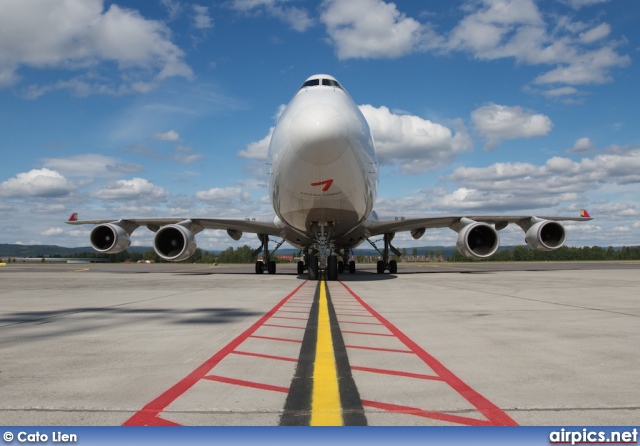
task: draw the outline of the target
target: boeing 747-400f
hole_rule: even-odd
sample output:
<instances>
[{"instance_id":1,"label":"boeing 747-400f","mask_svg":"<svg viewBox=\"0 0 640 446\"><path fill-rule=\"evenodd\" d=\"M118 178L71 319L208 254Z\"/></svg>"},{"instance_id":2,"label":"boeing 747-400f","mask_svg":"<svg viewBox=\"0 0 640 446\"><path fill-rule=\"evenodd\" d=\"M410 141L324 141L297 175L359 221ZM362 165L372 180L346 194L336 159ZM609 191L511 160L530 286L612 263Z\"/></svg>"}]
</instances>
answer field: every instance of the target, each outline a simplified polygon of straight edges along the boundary
<instances>
[{"instance_id":1,"label":"boeing 747-400f","mask_svg":"<svg viewBox=\"0 0 640 446\"><path fill-rule=\"evenodd\" d=\"M96 220L78 221L75 213L67 223L75 225L96 224L89 237L93 248L102 253L118 253L130 246L130 234L141 225L155 232L154 248L160 258L169 261L183 261L196 251L195 235L205 229L226 230L231 238L238 241L245 232L257 234L261 244L253 256L262 253L264 261L258 260L255 265L256 273L276 273L276 264L269 257L286 241L303 251L305 260L298 263L298 273L303 274L306 270L310 279L317 279L322 269L329 280L334 280L347 268L351 273L355 273L355 262L349 259L350 250L367 240L381 253L376 272L397 273L397 261L390 258L390 252L400 256L400 252L391 244L396 232L408 231L417 240L430 228L448 227L457 232L457 248L465 256L476 259L484 259L495 253L499 245L498 231L515 222L525 233L525 240L533 249L549 251L564 246L566 230L557 222L564 220L583 221L592 219L587 215L583 217L494 216L476 215L438 216L379 216L373 209L377 193L378 167L374 142L367 121L347 92L334 77L320 74L309 77L302 85L279 118L273 133L269 148L270 179L269 190L274 212L269 218L249 216L243 219L187 217L173 218L127 218L116 220ZM382 235L383 246L379 249L370 238ZM273 251L268 248L272 236L281 239Z\"/></svg>"}]
</instances>

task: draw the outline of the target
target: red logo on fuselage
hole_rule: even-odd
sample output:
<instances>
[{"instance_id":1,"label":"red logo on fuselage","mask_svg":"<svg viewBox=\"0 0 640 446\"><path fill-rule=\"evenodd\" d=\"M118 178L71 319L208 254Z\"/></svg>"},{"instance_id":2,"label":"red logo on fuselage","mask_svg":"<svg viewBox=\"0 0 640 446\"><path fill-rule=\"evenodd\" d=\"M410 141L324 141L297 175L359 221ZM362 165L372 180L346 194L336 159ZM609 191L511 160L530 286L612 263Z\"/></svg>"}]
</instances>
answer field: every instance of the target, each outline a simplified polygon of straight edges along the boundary
<instances>
[{"instance_id":1,"label":"red logo on fuselage","mask_svg":"<svg viewBox=\"0 0 640 446\"><path fill-rule=\"evenodd\" d=\"M311 183L311 186L323 186L322 191L324 192L328 191L332 184L334 180L332 179L328 179L330 180L320 181L322 182Z\"/></svg>"}]
</instances>

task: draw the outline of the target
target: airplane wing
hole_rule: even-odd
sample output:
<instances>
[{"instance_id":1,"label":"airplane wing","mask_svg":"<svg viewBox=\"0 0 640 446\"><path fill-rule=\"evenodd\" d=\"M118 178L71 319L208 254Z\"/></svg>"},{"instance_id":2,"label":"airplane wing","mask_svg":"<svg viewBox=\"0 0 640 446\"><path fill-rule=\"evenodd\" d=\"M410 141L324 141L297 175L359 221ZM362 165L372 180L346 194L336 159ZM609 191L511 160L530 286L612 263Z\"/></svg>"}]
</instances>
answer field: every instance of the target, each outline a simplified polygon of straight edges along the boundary
<instances>
[{"instance_id":1,"label":"airplane wing","mask_svg":"<svg viewBox=\"0 0 640 446\"><path fill-rule=\"evenodd\" d=\"M226 230L229 236L235 240L239 240L245 232L258 234L262 244L266 252L270 235L283 238L285 227L278 227L275 215L250 217L242 219L207 218L185 218L181 217L159 218L137 218L114 220L79 220L74 212L66 223L73 225L91 224L96 225L91 232L90 239L92 247L99 252L110 254L115 254L123 251L129 247L131 242L130 236L139 226L144 226L156 233L154 240L154 248L159 256L165 260L172 261L184 260L191 256L197 248L194 235L205 229Z\"/></svg>"},{"instance_id":2,"label":"airplane wing","mask_svg":"<svg viewBox=\"0 0 640 446\"><path fill-rule=\"evenodd\" d=\"M228 219L214 218L204 218L173 217L169 218L128 218L117 220L112 219L108 220L70 220L65 223L72 225L78 225L91 224L98 225L111 223L121 225L129 234L142 225L156 233L161 227L171 224L178 224L185 221L190 221L194 227L199 227L199 229L207 229L222 230L271 235L280 237L282 234L282 229L276 226L273 219L263 218Z\"/></svg>"},{"instance_id":3,"label":"airplane wing","mask_svg":"<svg viewBox=\"0 0 640 446\"><path fill-rule=\"evenodd\" d=\"M499 216L477 215L439 216L417 216L392 215L388 216L378 216L377 219L366 221L366 226L367 236L374 236L389 233L412 231L416 231L424 229L451 227L452 229L464 219L485 223L493 225L499 230L512 223L521 225L531 221L532 218L549 221L588 221L593 219L592 217L534 216Z\"/></svg>"},{"instance_id":4,"label":"airplane wing","mask_svg":"<svg viewBox=\"0 0 640 446\"><path fill-rule=\"evenodd\" d=\"M380 218L377 214L372 213L371 218L365 222L365 237L384 235L385 247L383 257L387 258L389 248L398 255L399 251L390 244L396 232L409 231L414 239L420 239L427 229L434 228L447 227L459 233L456 243L457 250L467 257L477 259L486 259L495 253L499 246L499 236L497 231L505 228L508 224L515 223L525 232L525 242L535 250L550 251L559 248L564 245L566 238L564 228L557 221L587 221L592 219L586 210L581 210L581 217L570 217L506 216L474 215L452 216L389 216Z\"/></svg>"}]
</instances>

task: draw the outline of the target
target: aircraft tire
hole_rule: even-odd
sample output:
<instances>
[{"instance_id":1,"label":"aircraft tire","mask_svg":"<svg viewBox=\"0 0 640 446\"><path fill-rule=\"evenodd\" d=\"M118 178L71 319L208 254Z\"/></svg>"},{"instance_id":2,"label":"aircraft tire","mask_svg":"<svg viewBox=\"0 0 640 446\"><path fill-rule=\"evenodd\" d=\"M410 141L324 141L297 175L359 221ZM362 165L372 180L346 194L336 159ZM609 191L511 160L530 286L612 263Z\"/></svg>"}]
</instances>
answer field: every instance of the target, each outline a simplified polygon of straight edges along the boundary
<instances>
[{"instance_id":1,"label":"aircraft tire","mask_svg":"<svg viewBox=\"0 0 640 446\"><path fill-rule=\"evenodd\" d=\"M297 270L298 274L303 274L304 272L304 262L302 261L298 261L297 266Z\"/></svg>"},{"instance_id":2,"label":"aircraft tire","mask_svg":"<svg viewBox=\"0 0 640 446\"><path fill-rule=\"evenodd\" d=\"M275 274L276 272L276 262L274 261L268 261L267 265L268 273L269 274Z\"/></svg>"},{"instance_id":3,"label":"aircraft tire","mask_svg":"<svg viewBox=\"0 0 640 446\"><path fill-rule=\"evenodd\" d=\"M329 256L327 260L328 278L328 280L334 281L337 280L338 276L338 264L337 257L335 256Z\"/></svg>"},{"instance_id":4,"label":"aircraft tire","mask_svg":"<svg viewBox=\"0 0 640 446\"><path fill-rule=\"evenodd\" d=\"M318 280L318 274L319 270L318 265L318 257L314 256L310 256L308 259L308 276L309 280Z\"/></svg>"},{"instance_id":5,"label":"aircraft tire","mask_svg":"<svg viewBox=\"0 0 640 446\"><path fill-rule=\"evenodd\" d=\"M356 271L356 264L353 260L349 262L349 270L350 274L354 274Z\"/></svg>"},{"instance_id":6,"label":"aircraft tire","mask_svg":"<svg viewBox=\"0 0 640 446\"><path fill-rule=\"evenodd\" d=\"M391 260L389 263L389 270L391 274L396 274L398 269L397 262L396 260Z\"/></svg>"},{"instance_id":7,"label":"aircraft tire","mask_svg":"<svg viewBox=\"0 0 640 446\"><path fill-rule=\"evenodd\" d=\"M263 262L261 261L256 261L255 266L255 273L258 274L262 274L264 273Z\"/></svg>"},{"instance_id":8,"label":"aircraft tire","mask_svg":"<svg viewBox=\"0 0 640 446\"><path fill-rule=\"evenodd\" d=\"M381 260L380 259L377 263L377 273L379 274L383 274L385 269L385 262Z\"/></svg>"}]
</instances>

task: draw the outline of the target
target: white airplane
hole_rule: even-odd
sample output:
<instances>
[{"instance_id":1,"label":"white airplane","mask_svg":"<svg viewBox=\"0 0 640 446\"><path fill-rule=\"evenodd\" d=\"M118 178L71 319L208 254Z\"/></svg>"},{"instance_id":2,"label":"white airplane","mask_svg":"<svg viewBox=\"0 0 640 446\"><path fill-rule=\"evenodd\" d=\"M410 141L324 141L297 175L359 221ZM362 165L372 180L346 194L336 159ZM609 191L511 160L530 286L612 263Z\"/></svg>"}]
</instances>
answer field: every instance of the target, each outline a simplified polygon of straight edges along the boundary
<instances>
[{"instance_id":1,"label":"white airplane","mask_svg":"<svg viewBox=\"0 0 640 446\"><path fill-rule=\"evenodd\" d=\"M75 225L96 224L89 237L93 248L101 253L120 253L130 245L130 234L142 225L155 232L154 248L160 258L169 261L183 261L196 251L195 234L205 229L225 230L232 239L239 240L245 232L257 234L262 245L254 253L254 257L262 251L264 261L258 260L255 265L255 273L276 273L276 263L269 258L285 241L304 251L304 260L298 263L298 274L308 271L309 279L318 279L320 271L325 271L328 279L334 281L347 266L351 273L355 273L355 262L349 259L350 251L366 240L382 255L377 265L377 273L397 273L397 261L390 258L390 253L402 255L391 243L396 232L408 231L417 240L430 228L448 227L457 232L457 249L465 256L476 259L484 259L494 254L500 245L498 231L513 222L525 231L525 241L534 249L548 251L560 248L565 243L565 230L557 221L584 221L592 219L584 210L582 217L491 216L475 215L443 216L416 216L396 215L381 217L372 209L377 195L378 167L374 142L367 121L342 85L332 76L321 74L308 77L281 115L273 132L269 148L270 179L269 192L274 210L273 215L240 219L187 217L181 218L128 218L116 220L78 220L74 213L67 223ZM270 237L277 237L281 240L273 251L269 250ZM383 246L380 250L370 238L382 235Z\"/></svg>"}]
</instances>

